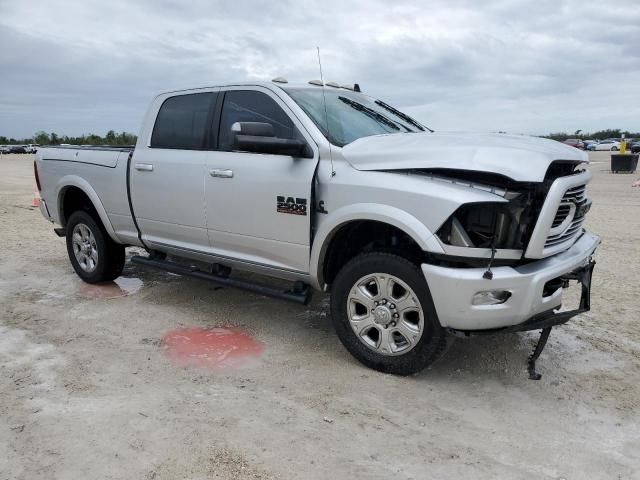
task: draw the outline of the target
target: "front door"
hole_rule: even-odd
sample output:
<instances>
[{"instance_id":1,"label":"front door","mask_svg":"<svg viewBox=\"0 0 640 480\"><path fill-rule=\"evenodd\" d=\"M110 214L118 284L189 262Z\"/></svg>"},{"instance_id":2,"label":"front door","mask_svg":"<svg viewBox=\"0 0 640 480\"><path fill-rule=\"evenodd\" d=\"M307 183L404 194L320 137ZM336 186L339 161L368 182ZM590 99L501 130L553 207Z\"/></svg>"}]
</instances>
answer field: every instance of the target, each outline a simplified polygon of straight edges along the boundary
<instances>
[{"instance_id":1,"label":"front door","mask_svg":"<svg viewBox=\"0 0 640 480\"><path fill-rule=\"evenodd\" d=\"M292 271L307 273L309 269L310 235L312 208L311 189L317 162L317 154L312 158L298 158L287 155L253 153L233 151L231 126L237 122L260 122L273 124L275 136L282 138L298 138L310 145L310 137L302 134L303 128L288 112L288 107L274 94L268 90L257 87L252 90L246 87L225 90L219 125L218 149L211 152L207 162L206 202L207 224L211 246L215 254L235 258L250 263Z\"/></svg>"}]
</instances>

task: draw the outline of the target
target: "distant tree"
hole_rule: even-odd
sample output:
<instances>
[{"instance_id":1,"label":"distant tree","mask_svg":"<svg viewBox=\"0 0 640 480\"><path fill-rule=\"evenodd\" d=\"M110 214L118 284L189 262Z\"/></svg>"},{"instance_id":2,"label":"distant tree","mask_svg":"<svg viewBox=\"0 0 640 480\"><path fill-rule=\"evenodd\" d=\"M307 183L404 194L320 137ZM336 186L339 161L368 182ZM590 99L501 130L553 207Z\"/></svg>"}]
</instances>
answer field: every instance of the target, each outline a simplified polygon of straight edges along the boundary
<instances>
[{"instance_id":1,"label":"distant tree","mask_svg":"<svg viewBox=\"0 0 640 480\"><path fill-rule=\"evenodd\" d=\"M42 145L46 145L50 143L50 139L49 136L46 132L42 131L39 131L35 133L34 138L34 143Z\"/></svg>"},{"instance_id":2,"label":"distant tree","mask_svg":"<svg viewBox=\"0 0 640 480\"><path fill-rule=\"evenodd\" d=\"M556 133L552 133L548 135L547 134L547 138L554 139L552 140L563 141L570 137L567 133L563 132L560 132Z\"/></svg>"}]
</instances>

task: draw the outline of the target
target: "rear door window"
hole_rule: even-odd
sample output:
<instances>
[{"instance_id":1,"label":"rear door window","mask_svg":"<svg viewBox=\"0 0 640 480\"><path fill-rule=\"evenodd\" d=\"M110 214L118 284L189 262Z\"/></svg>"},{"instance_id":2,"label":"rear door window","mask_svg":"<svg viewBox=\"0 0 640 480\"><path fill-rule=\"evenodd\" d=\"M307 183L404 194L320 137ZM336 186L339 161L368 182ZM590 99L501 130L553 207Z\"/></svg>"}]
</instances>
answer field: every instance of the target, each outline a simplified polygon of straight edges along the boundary
<instances>
[{"instance_id":1,"label":"rear door window","mask_svg":"<svg viewBox=\"0 0 640 480\"><path fill-rule=\"evenodd\" d=\"M205 148L205 136L207 128L210 109L216 97L216 92L181 95L172 97L165 100L158 113L151 138L151 147L159 148L199 150Z\"/></svg>"},{"instance_id":2,"label":"rear door window","mask_svg":"<svg viewBox=\"0 0 640 480\"><path fill-rule=\"evenodd\" d=\"M231 131L232 125L237 122L260 122L273 124L275 137L304 140L290 118L278 104L269 96L261 92L250 90L232 90L225 93L219 129L219 140L218 149L225 151L232 151L233 135Z\"/></svg>"}]
</instances>

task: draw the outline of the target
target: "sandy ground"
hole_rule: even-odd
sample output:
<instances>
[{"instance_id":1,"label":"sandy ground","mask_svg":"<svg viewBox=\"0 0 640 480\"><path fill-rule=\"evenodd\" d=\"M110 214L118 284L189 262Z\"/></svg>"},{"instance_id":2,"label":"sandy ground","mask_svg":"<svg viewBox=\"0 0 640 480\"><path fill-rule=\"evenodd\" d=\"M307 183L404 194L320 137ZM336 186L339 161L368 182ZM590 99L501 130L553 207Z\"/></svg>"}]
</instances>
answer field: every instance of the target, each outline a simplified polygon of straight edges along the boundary
<instances>
[{"instance_id":1,"label":"sandy ground","mask_svg":"<svg viewBox=\"0 0 640 480\"><path fill-rule=\"evenodd\" d=\"M370 371L351 358L334 335L328 316L327 299L320 296L307 308L186 278L144 271L128 263L123 276L128 296L106 299L118 287L90 290L72 273L64 243L31 205L33 180L31 155L13 155L0 158L0 479L206 479L471 478L548 479L595 479L640 478L640 190L629 187L636 176L608 173L608 153L592 153L594 178L590 190L594 203L587 226L603 237L593 284L593 310L554 330L538 366L544 377L537 383L526 378L525 361L536 337L530 333L456 341L441 361L418 376L401 378ZM216 327L233 326L251 335L264 349L258 362L243 369L180 368L167 358L160 338L178 327Z\"/></svg>"}]
</instances>

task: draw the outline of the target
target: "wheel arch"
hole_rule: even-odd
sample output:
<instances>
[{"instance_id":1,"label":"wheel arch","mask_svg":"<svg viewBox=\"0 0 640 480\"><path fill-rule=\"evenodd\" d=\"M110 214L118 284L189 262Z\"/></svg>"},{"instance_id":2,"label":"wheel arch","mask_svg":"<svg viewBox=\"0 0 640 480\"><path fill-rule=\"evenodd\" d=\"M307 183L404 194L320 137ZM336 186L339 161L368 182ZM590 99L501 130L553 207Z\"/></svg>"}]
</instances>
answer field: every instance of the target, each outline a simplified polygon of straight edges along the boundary
<instances>
[{"instance_id":1,"label":"wheel arch","mask_svg":"<svg viewBox=\"0 0 640 480\"><path fill-rule=\"evenodd\" d=\"M96 213L98 218L113 241L121 243L118 238L109 219L106 211L96 192L87 181L82 178L75 176L65 176L59 180L56 194L58 210L58 217L61 227L66 227L68 219L73 211L77 210L79 205L86 205L85 201L88 202L88 206Z\"/></svg>"},{"instance_id":2,"label":"wheel arch","mask_svg":"<svg viewBox=\"0 0 640 480\"><path fill-rule=\"evenodd\" d=\"M432 252L443 253L442 248L432 232L419 220L405 211L394 207L378 204L353 204L336 210L329 219L324 220L320 225L313 242L310 260L310 275L312 284L315 288L323 290L326 284L332 280L331 275L335 273L327 263L332 260L333 248L344 239L348 239L352 243L353 239L347 234L352 228L376 228L380 231L394 232L421 252ZM354 246L358 252L357 248L362 246L360 242L356 242Z\"/></svg>"}]
</instances>

